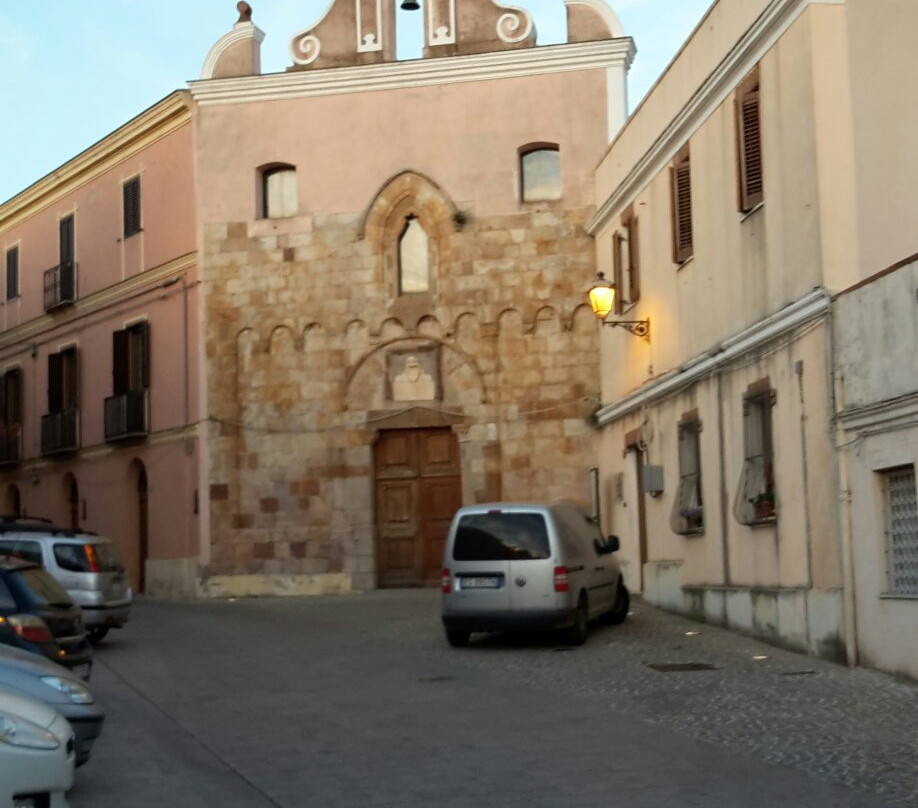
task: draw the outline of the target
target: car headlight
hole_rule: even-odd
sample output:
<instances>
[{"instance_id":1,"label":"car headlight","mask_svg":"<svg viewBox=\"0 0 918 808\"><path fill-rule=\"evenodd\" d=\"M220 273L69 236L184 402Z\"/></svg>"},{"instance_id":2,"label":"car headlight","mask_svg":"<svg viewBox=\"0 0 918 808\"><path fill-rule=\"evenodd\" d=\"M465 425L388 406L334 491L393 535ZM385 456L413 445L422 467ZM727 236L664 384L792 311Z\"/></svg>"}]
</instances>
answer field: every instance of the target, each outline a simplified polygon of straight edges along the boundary
<instances>
[{"instance_id":1,"label":"car headlight","mask_svg":"<svg viewBox=\"0 0 918 808\"><path fill-rule=\"evenodd\" d=\"M19 717L0 713L0 742L15 746L36 749L52 750L58 748L60 742L52 733L33 723Z\"/></svg>"},{"instance_id":2,"label":"car headlight","mask_svg":"<svg viewBox=\"0 0 918 808\"><path fill-rule=\"evenodd\" d=\"M40 678L44 683L60 692L73 702L79 704L91 704L94 700L90 691L81 683L69 679L53 676L45 676Z\"/></svg>"}]
</instances>

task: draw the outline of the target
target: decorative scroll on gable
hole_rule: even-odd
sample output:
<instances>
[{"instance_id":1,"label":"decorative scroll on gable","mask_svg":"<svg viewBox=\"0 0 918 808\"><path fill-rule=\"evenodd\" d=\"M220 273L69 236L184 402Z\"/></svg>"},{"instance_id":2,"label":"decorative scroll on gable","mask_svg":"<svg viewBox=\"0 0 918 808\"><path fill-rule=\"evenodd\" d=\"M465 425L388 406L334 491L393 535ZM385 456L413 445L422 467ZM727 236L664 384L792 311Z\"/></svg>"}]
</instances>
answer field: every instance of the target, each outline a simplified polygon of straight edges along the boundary
<instances>
[{"instance_id":1,"label":"decorative scroll on gable","mask_svg":"<svg viewBox=\"0 0 918 808\"><path fill-rule=\"evenodd\" d=\"M288 70L317 69L350 65L361 65L396 61L395 3L399 0L336 0L317 24L296 34L290 44L290 53L294 63ZM536 31L531 15L524 9L500 3L495 0L422 0L420 13L424 16L424 58L501 51L536 46Z\"/></svg>"}]
</instances>

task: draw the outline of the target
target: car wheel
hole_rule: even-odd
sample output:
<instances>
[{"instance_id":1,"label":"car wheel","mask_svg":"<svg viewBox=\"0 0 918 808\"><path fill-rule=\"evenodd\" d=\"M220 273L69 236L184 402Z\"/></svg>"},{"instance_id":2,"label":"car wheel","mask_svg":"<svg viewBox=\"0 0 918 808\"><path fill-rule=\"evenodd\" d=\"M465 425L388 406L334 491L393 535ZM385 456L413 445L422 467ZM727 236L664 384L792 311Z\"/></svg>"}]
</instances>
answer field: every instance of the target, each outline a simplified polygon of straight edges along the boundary
<instances>
[{"instance_id":1,"label":"car wheel","mask_svg":"<svg viewBox=\"0 0 918 808\"><path fill-rule=\"evenodd\" d=\"M109 631L108 627L103 626L101 627L94 627L87 630L87 635L89 642L93 645L97 645L105 638Z\"/></svg>"},{"instance_id":2,"label":"car wheel","mask_svg":"<svg viewBox=\"0 0 918 808\"><path fill-rule=\"evenodd\" d=\"M588 617L589 613L587 597L585 593L581 593L575 614L575 620L574 624L567 632L567 642L569 645L576 646L582 645L586 642L588 633Z\"/></svg>"},{"instance_id":3,"label":"car wheel","mask_svg":"<svg viewBox=\"0 0 918 808\"><path fill-rule=\"evenodd\" d=\"M630 595L624 583L622 578L619 578L615 601L608 617L610 623L615 624L620 624L624 622L627 617L630 606Z\"/></svg>"},{"instance_id":4,"label":"car wheel","mask_svg":"<svg viewBox=\"0 0 918 808\"><path fill-rule=\"evenodd\" d=\"M454 630L447 629L446 632L447 642L453 647L465 647L469 642L471 632L467 631L452 629Z\"/></svg>"}]
</instances>

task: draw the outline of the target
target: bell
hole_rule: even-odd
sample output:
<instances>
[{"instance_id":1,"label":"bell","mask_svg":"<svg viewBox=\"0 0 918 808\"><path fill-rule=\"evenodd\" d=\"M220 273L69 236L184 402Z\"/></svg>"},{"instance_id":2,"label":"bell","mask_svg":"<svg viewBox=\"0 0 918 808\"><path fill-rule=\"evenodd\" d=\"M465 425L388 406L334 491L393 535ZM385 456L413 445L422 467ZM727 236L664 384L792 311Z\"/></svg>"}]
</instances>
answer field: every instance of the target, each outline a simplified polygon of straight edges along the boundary
<instances>
[{"instance_id":1,"label":"bell","mask_svg":"<svg viewBox=\"0 0 918 808\"><path fill-rule=\"evenodd\" d=\"M418 0L403 0L401 4L400 8L405 11L417 11L420 7Z\"/></svg>"}]
</instances>

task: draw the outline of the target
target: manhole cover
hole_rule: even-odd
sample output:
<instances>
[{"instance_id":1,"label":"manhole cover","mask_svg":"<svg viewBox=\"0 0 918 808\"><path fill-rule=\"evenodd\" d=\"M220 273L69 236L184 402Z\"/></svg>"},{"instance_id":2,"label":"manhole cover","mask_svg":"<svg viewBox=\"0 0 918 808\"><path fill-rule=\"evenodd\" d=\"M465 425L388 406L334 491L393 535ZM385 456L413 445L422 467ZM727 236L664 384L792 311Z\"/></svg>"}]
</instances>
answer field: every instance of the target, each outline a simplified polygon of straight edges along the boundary
<instances>
[{"instance_id":1,"label":"manhole cover","mask_svg":"<svg viewBox=\"0 0 918 808\"><path fill-rule=\"evenodd\" d=\"M790 671L781 673L782 676L790 677L797 676L813 675L817 674L815 670L800 670L798 671Z\"/></svg>"},{"instance_id":2,"label":"manhole cover","mask_svg":"<svg viewBox=\"0 0 918 808\"><path fill-rule=\"evenodd\" d=\"M717 670L718 668L706 663L691 662L687 663L661 663L647 664L648 667L658 672L683 672L704 671Z\"/></svg>"}]
</instances>

